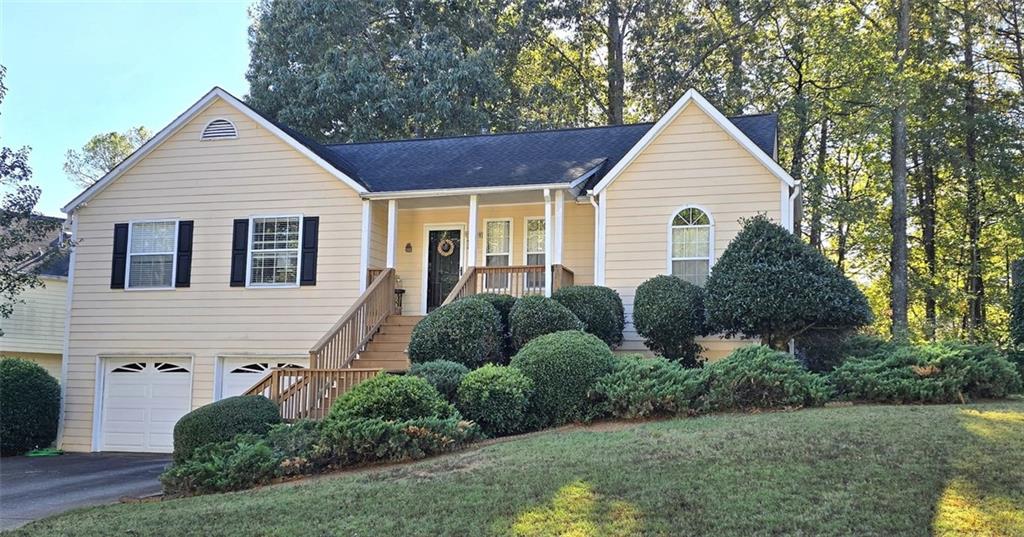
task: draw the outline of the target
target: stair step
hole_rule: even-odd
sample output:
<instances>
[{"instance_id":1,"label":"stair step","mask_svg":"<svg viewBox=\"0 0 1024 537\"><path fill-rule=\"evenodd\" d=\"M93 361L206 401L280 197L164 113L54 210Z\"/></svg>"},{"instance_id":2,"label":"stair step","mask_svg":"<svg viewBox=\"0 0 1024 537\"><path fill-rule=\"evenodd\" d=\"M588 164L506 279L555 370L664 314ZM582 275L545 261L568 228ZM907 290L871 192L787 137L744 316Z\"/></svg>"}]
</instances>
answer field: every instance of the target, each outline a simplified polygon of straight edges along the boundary
<instances>
[{"instance_id":1,"label":"stair step","mask_svg":"<svg viewBox=\"0 0 1024 537\"><path fill-rule=\"evenodd\" d=\"M409 358L403 353L395 352L365 351L358 356L352 363L352 368L378 368L390 371L407 371L410 366Z\"/></svg>"},{"instance_id":2,"label":"stair step","mask_svg":"<svg viewBox=\"0 0 1024 537\"><path fill-rule=\"evenodd\" d=\"M408 345L409 341L408 339L396 341L385 341L378 338L376 338L368 344L365 352L399 352L404 353Z\"/></svg>"},{"instance_id":3,"label":"stair step","mask_svg":"<svg viewBox=\"0 0 1024 537\"><path fill-rule=\"evenodd\" d=\"M425 317L423 316L417 316L400 315L396 316L390 316L385 322L385 326L406 326L404 325L413 326Z\"/></svg>"},{"instance_id":4,"label":"stair step","mask_svg":"<svg viewBox=\"0 0 1024 537\"><path fill-rule=\"evenodd\" d=\"M411 339L411 333L404 333L384 332L382 331L373 337L371 343L375 342L390 343L402 343L407 344Z\"/></svg>"},{"instance_id":5,"label":"stair step","mask_svg":"<svg viewBox=\"0 0 1024 537\"><path fill-rule=\"evenodd\" d=\"M385 325L381 327L379 334L388 334L403 335L408 337L412 332L414 327L411 325Z\"/></svg>"}]
</instances>

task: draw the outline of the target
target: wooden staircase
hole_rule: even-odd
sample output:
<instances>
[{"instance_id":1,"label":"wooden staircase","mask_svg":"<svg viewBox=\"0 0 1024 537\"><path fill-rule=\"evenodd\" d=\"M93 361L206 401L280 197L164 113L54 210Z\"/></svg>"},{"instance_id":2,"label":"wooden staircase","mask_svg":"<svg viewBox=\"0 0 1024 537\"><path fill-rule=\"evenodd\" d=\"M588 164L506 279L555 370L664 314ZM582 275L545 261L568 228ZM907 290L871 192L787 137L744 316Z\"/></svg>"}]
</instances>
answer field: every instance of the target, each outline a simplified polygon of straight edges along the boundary
<instances>
[{"instance_id":1,"label":"wooden staircase","mask_svg":"<svg viewBox=\"0 0 1024 537\"><path fill-rule=\"evenodd\" d=\"M365 346L365 350L359 353L351 365L356 368L369 369L380 369L393 372L406 371L410 366L409 358L406 352L411 338L412 329L425 316L393 315L386 319L380 329Z\"/></svg>"},{"instance_id":2,"label":"wooden staircase","mask_svg":"<svg viewBox=\"0 0 1024 537\"><path fill-rule=\"evenodd\" d=\"M284 420L291 421L304 418L321 419L326 416L334 400L360 383L384 371L406 371L410 366L406 352L413 327L423 317L399 315L395 300L396 277L394 269L385 269L376 274L372 282L352 306L310 351L310 368L274 369L245 393L249 395L264 395L277 404Z\"/></svg>"}]
</instances>

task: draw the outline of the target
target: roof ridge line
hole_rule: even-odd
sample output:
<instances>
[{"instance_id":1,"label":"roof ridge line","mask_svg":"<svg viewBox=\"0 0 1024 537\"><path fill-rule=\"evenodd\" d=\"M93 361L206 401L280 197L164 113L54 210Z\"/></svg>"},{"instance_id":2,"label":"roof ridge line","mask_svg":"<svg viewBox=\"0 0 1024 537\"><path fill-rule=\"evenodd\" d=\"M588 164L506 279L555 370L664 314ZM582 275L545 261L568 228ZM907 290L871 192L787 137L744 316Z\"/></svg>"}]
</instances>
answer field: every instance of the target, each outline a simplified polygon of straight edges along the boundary
<instances>
[{"instance_id":1,"label":"roof ridge line","mask_svg":"<svg viewBox=\"0 0 1024 537\"><path fill-rule=\"evenodd\" d=\"M534 134L539 134L586 130L592 130L646 126L648 127L653 126L654 122L643 122L641 123L635 123L616 125L603 125L584 127L569 127L553 129L540 130L510 131L494 133L462 135L443 136L423 138L406 138L386 140L377 140L353 142L322 144L325 147L331 147L361 145L430 141L473 138L497 137L502 136Z\"/></svg>"}]
</instances>

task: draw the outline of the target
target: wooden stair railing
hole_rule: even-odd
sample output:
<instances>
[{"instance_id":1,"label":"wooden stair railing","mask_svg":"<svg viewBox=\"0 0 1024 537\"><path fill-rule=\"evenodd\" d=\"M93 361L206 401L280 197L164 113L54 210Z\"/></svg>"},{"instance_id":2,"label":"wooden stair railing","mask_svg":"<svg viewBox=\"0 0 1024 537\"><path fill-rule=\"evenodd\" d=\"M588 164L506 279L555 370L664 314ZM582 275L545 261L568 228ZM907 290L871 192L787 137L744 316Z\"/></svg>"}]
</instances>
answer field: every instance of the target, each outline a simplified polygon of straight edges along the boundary
<instances>
[{"instance_id":1,"label":"wooden stair railing","mask_svg":"<svg viewBox=\"0 0 1024 537\"><path fill-rule=\"evenodd\" d=\"M442 305L446 305L461 298L481 293L495 293L506 294L516 297L544 293L544 265L522 265L512 266L469 267L446 298ZM574 272L563 265L557 264L551 266L552 274L552 292L574 284Z\"/></svg>"},{"instance_id":2,"label":"wooden stair railing","mask_svg":"<svg viewBox=\"0 0 1024 537\"><path fill-rule=\"evenodd\" d=\"M368 369L276 368L271 370L270 374L247 391L245 395L264 395L278 404L282 419L289 422L301 419L322 419L326 417L333 401L356 385L379 374L383 370L377 369Z\"/></svg>"},{"instance_id":3,"label":"wooden stair railing","mask_svg":"<svg viewBox=\"0 0 1024 537\"><path fill-rule=\"evenodd\" d=\"M340 369L348 367L358 354L390 315L395 314L395 288L396 278L394 268L381 270L354 304L310 350L310 369Z\"/></svg>"}]
</instances>

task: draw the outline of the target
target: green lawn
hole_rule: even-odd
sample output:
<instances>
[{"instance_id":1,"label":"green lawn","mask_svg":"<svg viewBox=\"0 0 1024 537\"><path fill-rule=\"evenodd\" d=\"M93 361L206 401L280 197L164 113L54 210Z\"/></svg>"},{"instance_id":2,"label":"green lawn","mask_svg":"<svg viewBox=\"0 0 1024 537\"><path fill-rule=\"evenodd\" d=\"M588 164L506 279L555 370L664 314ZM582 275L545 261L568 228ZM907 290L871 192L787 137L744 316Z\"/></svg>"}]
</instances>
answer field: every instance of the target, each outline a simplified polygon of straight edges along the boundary
<instances>
[{"instance_id":1,"label":"green lawn","mask_svg":"<svg viewBox=\"0 0 1024 537\"><path fill-rule=\"evenodd\" d=\"M1024 535L1024 401L958 406L858 406L780 413L723 415L638 424L610 424L545 433L421 462L245 492L152 503L85 509L31 524L14 535L394 535L780 535Z\"/></svg>"}]
</instances>

